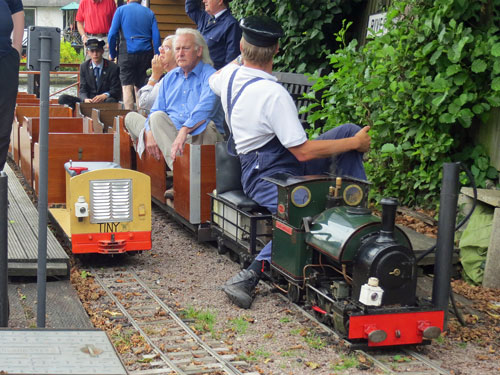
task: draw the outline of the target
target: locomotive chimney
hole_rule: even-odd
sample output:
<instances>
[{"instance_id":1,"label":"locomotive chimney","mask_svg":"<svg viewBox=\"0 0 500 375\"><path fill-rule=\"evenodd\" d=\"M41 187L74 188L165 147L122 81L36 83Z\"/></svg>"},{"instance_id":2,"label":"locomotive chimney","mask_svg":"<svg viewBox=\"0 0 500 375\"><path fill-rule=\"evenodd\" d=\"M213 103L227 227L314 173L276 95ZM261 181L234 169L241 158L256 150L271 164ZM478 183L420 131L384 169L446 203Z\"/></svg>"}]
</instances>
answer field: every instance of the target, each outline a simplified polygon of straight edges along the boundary
<instances>
[{"instance_id":1,"label":"locomotive chimney","mask_svg":"<svg viewBox=\"0 0 500 375\"><path fill-rule=\"evenodd\" d=\"M376 242L381 243L386 242L390 242L394 241L393 232L394 234L395 221L396 211L398 204L397 199L393 198L384 198L381 200L382 210L382 225L379 237L377 238Z\"/></svg>"}]
</instances>

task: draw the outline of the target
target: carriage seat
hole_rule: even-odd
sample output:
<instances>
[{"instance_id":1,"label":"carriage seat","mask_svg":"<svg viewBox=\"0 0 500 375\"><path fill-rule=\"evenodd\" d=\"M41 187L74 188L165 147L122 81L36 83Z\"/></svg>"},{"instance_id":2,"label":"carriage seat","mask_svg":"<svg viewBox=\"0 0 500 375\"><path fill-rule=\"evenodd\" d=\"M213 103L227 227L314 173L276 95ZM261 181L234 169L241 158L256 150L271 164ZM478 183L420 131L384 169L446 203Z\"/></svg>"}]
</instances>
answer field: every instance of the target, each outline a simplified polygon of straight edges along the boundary
<instances>
[{"instance_id":1,"label":"carriage seat","mask_svg":"<svg viewBox=\"0 0 500 375\"><path fill-rule=\"evenodd\" d=\"M246 211L261 210L263 209L255 202L244 194L241 182L241 168L239 158L231 155L227 152L227 141L217 143L215 147L216 165L216 185L217 197L222 199L242 210Z\"/></svg>"},{"instance_id":2,"label":"carriage seat","mask_svg":"<svg viewBox=\"0 0 500 375\"><path fill-rule=\"evenodd\" d=\"M113 162L109 162L79 161L71 161L64 164L65 169L70 176L73 177L82 173L95 170L106 169L121 168L119 164Z\"/></svg>"}]
</instances>

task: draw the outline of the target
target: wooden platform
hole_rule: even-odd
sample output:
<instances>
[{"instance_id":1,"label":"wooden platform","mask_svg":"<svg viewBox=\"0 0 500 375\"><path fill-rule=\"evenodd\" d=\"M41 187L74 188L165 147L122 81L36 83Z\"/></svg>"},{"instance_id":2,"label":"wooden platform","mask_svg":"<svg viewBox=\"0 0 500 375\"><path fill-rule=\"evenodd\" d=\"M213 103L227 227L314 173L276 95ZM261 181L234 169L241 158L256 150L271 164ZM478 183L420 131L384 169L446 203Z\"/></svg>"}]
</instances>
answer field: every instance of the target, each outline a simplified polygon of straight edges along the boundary
<instances>
[{"instance_id":1,"label":"wooden platform","mask_svg":"<svg viewBox=\"0 0 500 375\"><path fill-rule=\"evenodd\" d=\"M8 276L37 276L38 249L38 211L29 198L15 174L10 168L8 164L5 164L4 170L8 176L8 198L10 206L8 210ZM69 257L59 243L51 231L47 230L47 276L69 276Z\"/></svg>"}]
</instances>

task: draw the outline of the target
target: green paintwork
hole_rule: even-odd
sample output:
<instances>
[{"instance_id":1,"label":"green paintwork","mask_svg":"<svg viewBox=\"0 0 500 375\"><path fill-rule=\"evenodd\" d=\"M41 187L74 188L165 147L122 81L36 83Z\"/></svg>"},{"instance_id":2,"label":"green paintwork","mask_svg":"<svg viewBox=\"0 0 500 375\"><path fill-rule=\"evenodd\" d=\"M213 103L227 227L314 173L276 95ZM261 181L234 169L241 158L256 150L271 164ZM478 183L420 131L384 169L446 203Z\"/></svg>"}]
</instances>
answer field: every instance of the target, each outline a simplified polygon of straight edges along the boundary
<instances>
[{"instance_id":1,"label":"green paintwork","mask_svg":"<svg viewBox=\"0 0 500 375\"><path fill-rule=\"evenodd\" d=\"M288 226L291 230L291 235L276 227L276 221L286 226L287 224L278 220L273 220L273 228L272 261L273 265L283 270L290 276L297 280L303 278L303 270L305 265L310 264L312 260L311 256L311 252L308 248L305 242L305 234L304 232Z\"/></svg>"},{"instance_id":2,"label":"green paintwork","mask_svg":"<svg viewBox=\"0 0 500 375\"><path fill-rule=\"evenodd\" d=\"M380 218L372 215L361 215L351 214L347 212L348 207L342 206L332 208L325 211L317 217L310 228L310 232L306 234L306 242L312 246L330 255L340 263L351 262L354 258L361 245L362 238L367 235L379 231L381 226ZM411 248L411 244L408 238L403 231L396 227L395 230L395 239L402 245Z\"/></svg>"},{"instance_id":3,"label":"green paintwork","mask_svg":"<svg viewBox=\"0 0 500 375\"><path fill-rule=\"evenodd\" d=\"M336 178L331 176L291 176L283 174L278 174L271 177L263 178L278 185L278 211L276 215L280 219L287 222L292 226L296 228L302 228L303 218L308 216L313 217L321 213L325 208L328 193L331 186L335 186ZM306 207L298 207L293 204L291 198L291 192L298 186L305 186L311 191L311 201ZM354 184L359 185L364 193L364 197L357 206L366 207L369 184L368 182L350 178L343 178L339 195L342 196L344 189L348 186ZM285 208L282 213L279 209L280 205Z\"/></svg>"}]
</instances>

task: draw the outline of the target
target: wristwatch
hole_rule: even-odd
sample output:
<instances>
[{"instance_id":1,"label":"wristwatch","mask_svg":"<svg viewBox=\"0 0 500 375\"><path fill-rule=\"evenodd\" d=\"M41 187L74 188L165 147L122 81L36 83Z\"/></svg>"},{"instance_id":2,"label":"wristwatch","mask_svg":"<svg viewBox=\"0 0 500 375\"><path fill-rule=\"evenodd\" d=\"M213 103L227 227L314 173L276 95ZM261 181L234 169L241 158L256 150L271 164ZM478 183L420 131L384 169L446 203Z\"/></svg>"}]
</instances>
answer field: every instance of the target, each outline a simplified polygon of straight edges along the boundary
<instances>
[{"instance_id":1,"label":"wristwatch","mask_svg":"<svg viewBox=\"0 0 500 375\"><path fill-rule=\"evenodd\" d=\"M156 84L157 83L159 82L155 79L151 77L148 79L148 80Z\"/></svg>"}]
</instances>

